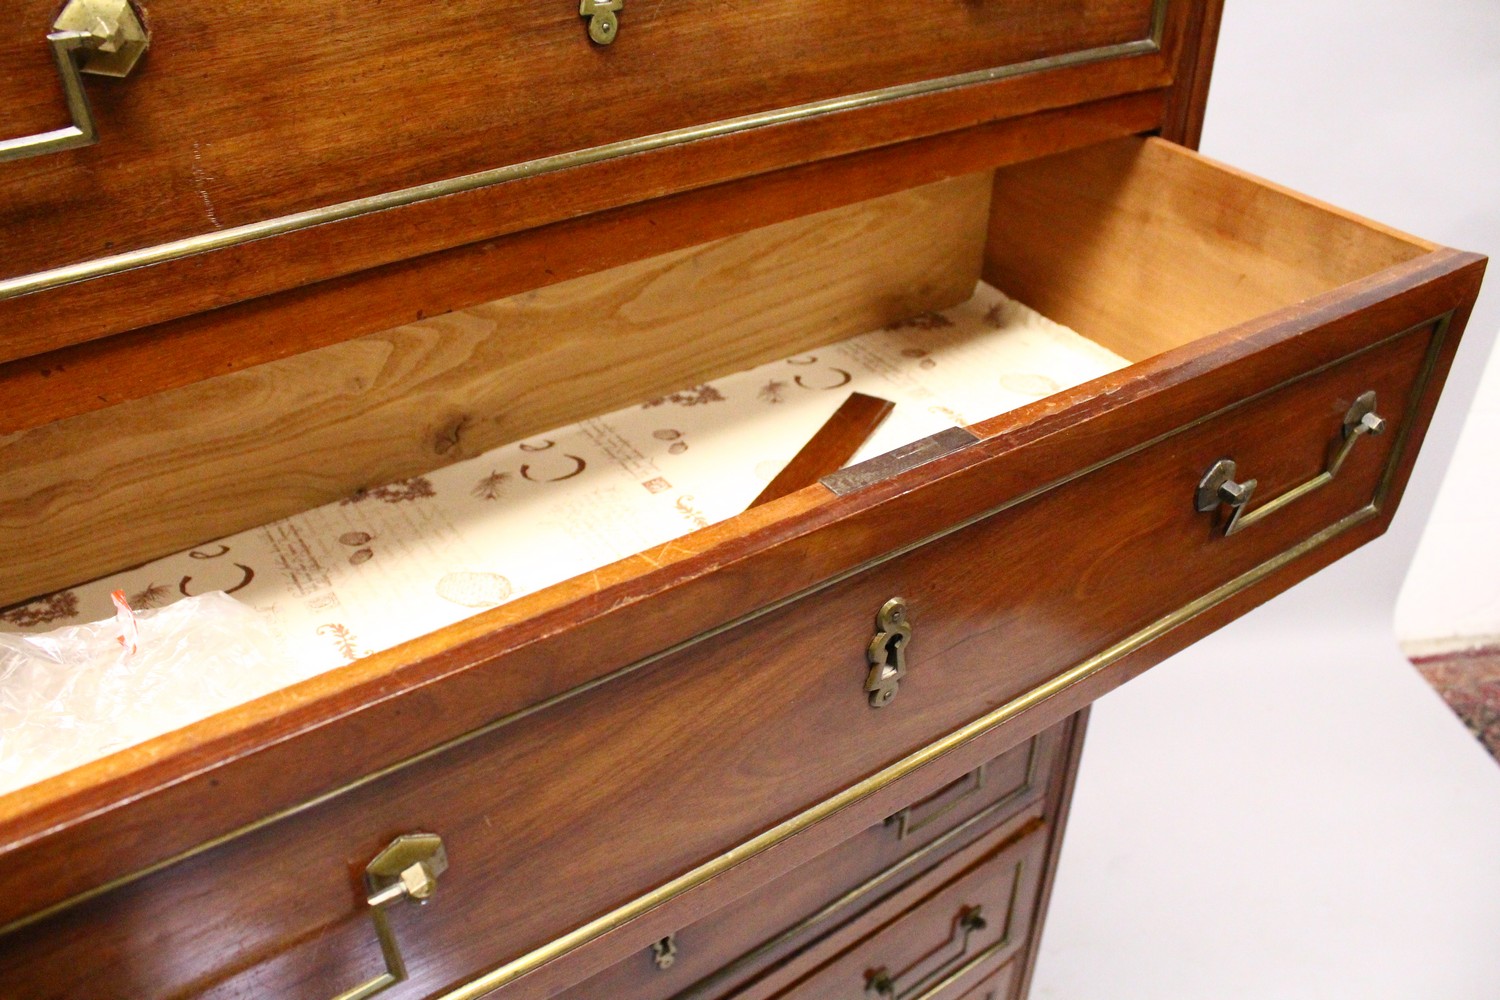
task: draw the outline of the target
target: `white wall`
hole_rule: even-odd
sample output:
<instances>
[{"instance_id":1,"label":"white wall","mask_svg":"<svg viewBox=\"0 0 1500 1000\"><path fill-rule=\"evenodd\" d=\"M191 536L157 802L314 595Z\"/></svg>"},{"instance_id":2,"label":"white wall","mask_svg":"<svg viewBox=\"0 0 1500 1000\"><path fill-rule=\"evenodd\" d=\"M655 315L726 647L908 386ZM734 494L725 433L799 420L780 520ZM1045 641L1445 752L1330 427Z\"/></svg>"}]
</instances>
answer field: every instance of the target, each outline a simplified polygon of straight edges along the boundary
<instances>
[{"instance_id":1,"label":"white wall","mask_svg":"<svg viewBox=\"0 0 1500 1000\"><path fill-rule=\"evenodd\" d=\"M1422 234L1465 248L1500 256L1500 3L1447 1L1419 5L1384 3L1386 18L1398 18L1405 26L1388 47L1423 76L1400 101L1392 126L1420 122L1419 137L1432 143L1427 152L1428 177L1404 171L1397 200L1409 201L1414 221L1419 212L1432 219ZM1413 653L1500 640L1500 353L1490 359L1397 605L1396 632ZM1500 327L1500 265L1493 265L1469 337L1481 338ZM1471 350L1464 360L1468 367L1478 367L1478 352ZM1434 102L1424 111L1417 103Z\"/></svg>"},{"instance_id":2,"label":"white wall","mask_svg":"<svg viewBox=\"0 0 1500 1000\"><path fill-rule=\"evenodd\" d=\"M1402 506L1387 535L1101 700L1095 707L1033 993L1035 1000L1132 1000L1307 998L1494 1000L1500 991L1500 770L1403 658L1392 626L1397 598L1500 323L1500 269L1497 265L1481 298ZM1467 249L1500 253L1500 4L1493 0L1228 0L1203 145L1207 154L1425 237ZM1454 518L1467 518L1492 541L1500 494L1454 497ZM1493 466L1500 451L1478 434L1459 459ZM1467 556L1482 544L1473 536L1458 555Z\"/></svg>"},{"instance_id":3,"label":"white wall","mask_svg":"<svg viewBox=\"0 0 1500 1000\"><path fill-rule=\"evenodd\" d=\"M1492 0L1298 0L1228 0L1202 146L1203 152L1422 237L1463 249L1500 256L1500 4ZM1500 363L1491 365L1484 410L1456 456L1454 446L1500 324L1500 271L1492 266L1410 492L1383 549L1378 571L1364 589L1364 600L1388 615L1429 516L1434 515L1412 583L1402 597L1401 637L1443 636L1460 627L1500 633L1500 476L1500 437L1494 436L1500 397ZM1431 507L1450 457L1458 463L1452 484L1435 510Z\"/></svg>"},{"instance_id":4,"label":"white wall","mask_svg":"<svg viewBox=\"0 0 1500 1000\"><path fill-rule=\"evenodd\" d=\"M1467 419L1397 604L1396 631L1409 653L1415 655L1500 643L1500 351L1491 353L1478 394ZM1494 265L1490 278L1491 285L1500 285L1500 265ZM1500 135L1500 111L1498 107L1492 134ZM1500 163L1490 187L1500 186ZM1491 244L1490 252L1500 254L1500 245ZM1487 300L1498 294L1492 288L1485 293Z\"/></svg>"}]
</instances>

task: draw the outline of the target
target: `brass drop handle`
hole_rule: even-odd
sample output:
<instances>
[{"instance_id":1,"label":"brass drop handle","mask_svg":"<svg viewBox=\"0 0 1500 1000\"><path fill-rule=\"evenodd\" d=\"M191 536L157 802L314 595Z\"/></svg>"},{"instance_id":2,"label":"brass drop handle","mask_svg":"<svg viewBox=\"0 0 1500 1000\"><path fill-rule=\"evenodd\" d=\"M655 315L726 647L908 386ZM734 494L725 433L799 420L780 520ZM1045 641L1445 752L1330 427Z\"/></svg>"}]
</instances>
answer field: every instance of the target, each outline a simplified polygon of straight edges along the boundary
<instances>
[{"instance_id":1,"label":"brass drop handle","mask_svg":"<svg viewBox=\"0 0 1500 1000\"><path fill-rule=\"evenodd\" d=\"M435 891L437 878L447 869L446 849L437 834L416 833L397 837L366 866L365 879L368 894L366 900L385 964L385 971L369 980L337 995L336 1000L363 1000L407 980L407 969L388 917L387 907L404 899L424 903Z\"/></svg>"},{"instance_id":2,"label":"brass drop handle","mask_svg":"<svg viewBox=\"0 0 1500 1000\"><path fill-rule=\"evenodd\" d=\"M945 990L950 984L947 980L951 971L969 957L971 935L986 929L988 925L980 905L961 908L955 923L954 939L960 945L956 954L926 976L904 989L900 988L899 977L892 975L887 967L880 967L866 974L865 995L886 1000L925 1000Z\"/></svg>"},{"instance_id":3,"label":"brass drop handle","mask_svg":"<svg viewBox=\"0 0 1500 1000\"><path fill-rule=\"evenodd\" d=\"M128 75L149 45L149 35L127 0L70 0L53 24L53 29L46 37L60 76L72 124L55 130L0 141L0 162L20 159L87 146L97 142L97 129L81 73L121 77Z\"/></svg>"},{"instance_id":4,"label":"brass drop handle","mask_svg":"<svg viewBox=\"0 0 1500 1000\"><path fill-rule=\"evenodd\" d=\"M1213 463L1200 480L1195 493L1195 508L1201 512L1212 512L1222 505L1228 506L1231 512L1222 534L1227 537L1247 528L1285 506L1333 481L1350 453L1361 438L1383 434L1388 422L1376 412L1376 393L1368 390L1357 398L1346 413L1341 426L1341 437L1323 472L1252 510L1247 510L1257 485L1256 479L1236 481L1237 465L1232 459L1222 458Z\"/></svg>"}]
</instances>

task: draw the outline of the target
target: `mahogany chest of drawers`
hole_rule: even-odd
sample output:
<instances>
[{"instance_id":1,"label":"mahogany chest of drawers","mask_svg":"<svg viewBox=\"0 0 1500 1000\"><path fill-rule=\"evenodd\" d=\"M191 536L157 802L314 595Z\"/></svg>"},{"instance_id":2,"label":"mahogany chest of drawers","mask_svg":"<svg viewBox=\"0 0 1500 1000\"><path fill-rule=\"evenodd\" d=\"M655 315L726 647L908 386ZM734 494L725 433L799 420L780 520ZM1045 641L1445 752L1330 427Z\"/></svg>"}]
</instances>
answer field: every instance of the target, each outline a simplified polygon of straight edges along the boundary
<instances>
[{"instance_id":1,"label":"mahogany chest of drawers","mask_svg":"<svg viewBox=\"0 0 1500 1000\"><path fill-rule=\"evenodd\" d=\"M964 301L981 279L1116 354L1127 367L920 441L778 500L0 797L0 997L565 997L569 1000L998 1000L1026 995L1091 700L1383 531L1400 497L1479 285L1484 259L1404 235L1198 157L1195 146L1219 18L1216 0L918 1L892 11L840 0L732 5L642 0L312 6L292 1L25 2L0 32L0 615L28 624L71 586L585 418Z\"/></svg>"}]
</instances>

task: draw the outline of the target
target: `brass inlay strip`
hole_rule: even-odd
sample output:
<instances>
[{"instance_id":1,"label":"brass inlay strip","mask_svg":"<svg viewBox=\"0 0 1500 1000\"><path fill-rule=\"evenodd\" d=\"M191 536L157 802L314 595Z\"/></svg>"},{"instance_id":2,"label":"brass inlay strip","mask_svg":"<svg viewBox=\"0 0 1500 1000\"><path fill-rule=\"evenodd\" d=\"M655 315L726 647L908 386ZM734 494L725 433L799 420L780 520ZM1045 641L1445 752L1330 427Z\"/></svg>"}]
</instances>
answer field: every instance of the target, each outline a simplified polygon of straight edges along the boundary
<instances>
[{"instance_id":1,"label":"brass inlay strip","mask_svg":"<svg viewBox=\"0 0 1500 1000\"><path fill-rule=\"evenodd\" d=\"M920 847L822 907L674 995L671 1000L692 1000L767 954L834 916L926 860L1004 810L1015 805L1034 792L1040 735L1029 740L1026 773L1022 784Z\"/></svg>"},{"instance_id":2,"label":"brass inlay strip","mask_svg":"<svg viewBox=\"0 0 1500 1000\"><path fill-rule=\"evenodd\" d=\"M635 672L700 643L807 598L851 578L988 519L1289 386L1347 362L1436 323L1432 344L1414 388L1410 407L1396 439L1375 501L1285 553L1282 565L1379 511L1409 437L1411 419L1424 393L1454 313L1447 312L1267 388L1010 499L934 533L866 561L797 592L707 630L642 659L467 732L294 805L268 815L161 860L0 926L0 937L184 861L319 806ZM1081 668L1081 664L1032 692L1042 691ZM1207 598L1202 598L1159 621L1166 621Z\"/></svg>"},{"instance_id":3,"label":"brass inlay strip","mask_svg":"<svg viewBox=\"0 0 1500 1000\"><path fill-rule=\"evenodd\" d=\"M1025 876L1025 858L1016 863L1006 915L1006 925L1002 937L932 985L912 1000L933 1000L943 994L948 988L968 975L976 968L1012 946L1012 933L1021 884Z\"/></svg>"},{"instance_id":4,"label":"brass inlay strip","mask_svg":"<svg viewBox=\"0 0 1500 1000\"><path fill-rule=\"evenodd\" d=\"M1337 535L1377 514L1379 509L1371 503L1292 548L1166 616L963 727L704 864L453 991L442 995L441 1000L475 1000L614 930L731 869L960 748L1083 681L1191 619L1230 598Z\"/></svg>"},{"instance_id":5,"label":"brass inlay strip","mask_svg":"<svg viewBox=\"0 0 1500 1000\"><path fill-rule=\"evenodd\" d=\"M1168 0L1154 0L1150 32L1146 38L805 103L603 144L356 199L14 277L0 279L0 301L139 268L224 249L317 226L571 168L832 113L848 111L1032 73L1160 52Z\"/></svg>"},{"instance_id":6,"label":"brass inlay strip","mask_svg":"<svg viewBox=\"0 0 1500 1000\"><path fill-rule=\"evenodd\" d=\"M1432 373L1452 318L1451 312L1439 319L1397 438L1373 501L1319 532L1076 665L961 728L706 863L459 988L442 995L440 1000L476 1000L608 933L724 873L971 742L1094 675L1114 663L1259 582L1342 533L1378 515L1409 437L1408 433ZM1256 395L1253 400L1432 324L1430 320ZM1184 427L1161 437L1180 434ZM1186 426L1201 424L1206 416ZM1246 399L1225 410L1246 404Z\"/></svg>"},{"instance_id":7,"label":"brass inlay strip","mask_svg":"<svg viewBox=\"0 0 1500 1000\"><path fill-rule=\"evenodd\" d=\"M1002 933L999 939L973 955L967 953L969 934L965 933L963 940L963 950L953 959L938 966L906 990L895 990L895 982L916 969L910 968L888 982L890 992L880 991L880 995L891 1000L935 1000L950 986L964 977L977 966L1011 946L1016 909L1026 869L1026 862L1023 858L1015 863ZM869 942L872 938L867 938L853 947ZM872 964L878 962L878 957L871 956ZM963 927L962 918L957 927ZM932 952L923 958L931 957Z\"/></svg>"}]
</instances>

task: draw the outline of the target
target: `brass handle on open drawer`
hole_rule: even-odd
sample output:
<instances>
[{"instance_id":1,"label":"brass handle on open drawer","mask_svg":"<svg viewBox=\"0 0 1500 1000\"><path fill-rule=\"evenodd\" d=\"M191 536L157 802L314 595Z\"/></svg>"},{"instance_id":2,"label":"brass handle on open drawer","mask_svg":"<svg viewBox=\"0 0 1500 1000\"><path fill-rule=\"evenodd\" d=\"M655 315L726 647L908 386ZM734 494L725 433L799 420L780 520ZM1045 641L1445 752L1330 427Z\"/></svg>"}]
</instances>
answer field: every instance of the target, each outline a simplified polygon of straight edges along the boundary
<instances>
[{"instance_id":1,"label":"brass handle on open drawer","mask_svg":"<svg viewBox=\"0 0 1500 1000\"><path fill-rule=\"evenodd\" d=\"M435 890L437 877L447 868L446 852L440 836L433 834L417 833L397 837L366 866L365 879L369 894L366 901L375 927L386 969L370 980L338 995L334 1000L363 1000L406 980L407 970L386 911L387 906L404 899L425 902Z\"/></svg>"},{"instance_id":2,"label":"brass handle on open drawer","mask_svg":"<svg viewBox=\"0 0 1500 1000\"><path fill-rule=\"evenodd\" d=\"M97 131L91 107L81 77L81 73L122 77L129 73L149 45L149 35L127 0L70 0L53 24L53 29L47 36L60 77L72 123L66 127L23 137L0 140L0 162L20 159L92 145L97 141Z\"/></svg>"},{"instance_id":3,"label":"brass handle on open drawer","mask_svg":"<svg viewBox=\"0 0 1500 1000\"><path fill-rule=\"evenodd\" d=\"M884 1000L923 1000L948 986L951 973L969 957L970 936L987 928L987 924L980 906L964 907L959 913L953 937L960 943L958 953L929 974L905 989L899 989L897 979L884 966L866 974L866 994Z\"/></svg>"},{"instance_id":4,"label":"brass handle on open drawer","mask_svg":"<svg viewBox=\"0 0 1500 1000\"><path fill-rule=\"evenodd\" d=\"M1247 513L1247 508L1257 484L1257 480L1236 481L1236 463L1228 458L1218 460L1206 472L1198 485L1195 496L1196 510L1209 513L1222 504L1230 506L1231 514L1223 533L1227 536L1249 527L1290 503L1326 485L1334 479L1353 448L1363 436L1383 434L1388 422L1375 412L1376 396L1375 391L1367 391L1356 399L1343 419L1339 445L1323 472Z\"/></svg>"}]
</instances>

